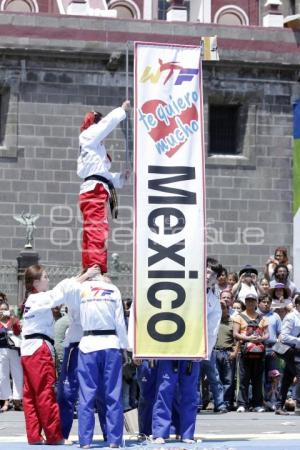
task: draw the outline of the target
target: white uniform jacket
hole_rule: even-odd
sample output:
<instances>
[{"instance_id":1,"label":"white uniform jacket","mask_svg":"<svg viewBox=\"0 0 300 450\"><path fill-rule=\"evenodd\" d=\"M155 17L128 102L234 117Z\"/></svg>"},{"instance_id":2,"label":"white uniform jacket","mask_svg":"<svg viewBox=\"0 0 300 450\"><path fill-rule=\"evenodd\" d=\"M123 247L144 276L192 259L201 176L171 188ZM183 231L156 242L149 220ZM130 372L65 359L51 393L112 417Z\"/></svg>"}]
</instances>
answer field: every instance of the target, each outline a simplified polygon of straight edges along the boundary
<instances>
[{"instance_id":1,"label":"white uniform jacket","mask_svg":"<svg viewBox=\"0 0 300 450\"><path fill-rule=\"evenodd\" d=\"M97 123L92 125L81 133L79 137L80 153L77 163L77 173L80 178L84 179L92 175L100 175L113 182L114 186L120 189L123 185L123 180L119 173L111 173L110 171L111 163L107 155L106 149L102 142L107 136L121 121L125 119L126 115L124 108L120 107L115 109ZM81 185L80 193L88 192L94 189L97 181L93 180L88 180Z\"/></svg>"},{"instance_id":2,"label":"white uniform jacket","mask_svg":"<svg viewBox=\"0 0 300 450\"><path fill-rule=\"evenodd\" d=\"M217 295L214 290L210 288L207 294L207 318L208 340L208 359L210 359L211 354L216 342L220 324L222 313L220 301Z\"/></svg>"},{"instance_id":3,"label":"white uniform jacket","mask_svg":"<svg viewBox=\"0 0 300 450\"><path fill-rule=\"evenodd\" d=\"M41 292L29 295L24 307L24 311L22 323L22 337L36 333L44 334L54 340L54 318L51 309L63 303L60 296L57 293L56 289L45 292ZM21 355L24 356L32 355L43 343L43 339L22 339L21 346ZM53 352L53 348L50 342L45 341L52 352Z\"/></svg>"},{"instance_id":4,"label":"white uniform jacket","mask_svg":"<svg viewBox=\"0 0 300 450\"><path fill-rule=\"evenodd\" d=\"M71 312L74 318L73 326L69 329L68 336L69 342L77 342L81 336L79 348L85 353L111 348L129 348L120 291L113 283L106 282L101 279L90 281L86 281L80 284L75 278L62 280L53 290L43 294L48 294L56 304L65 304ZM82 336L83 332L92 330L116 330L116 335L96 335ZM76 329L79 317L81 325ZM32 333L38 331L30 331Z\"/></svg>"}]
</instances>

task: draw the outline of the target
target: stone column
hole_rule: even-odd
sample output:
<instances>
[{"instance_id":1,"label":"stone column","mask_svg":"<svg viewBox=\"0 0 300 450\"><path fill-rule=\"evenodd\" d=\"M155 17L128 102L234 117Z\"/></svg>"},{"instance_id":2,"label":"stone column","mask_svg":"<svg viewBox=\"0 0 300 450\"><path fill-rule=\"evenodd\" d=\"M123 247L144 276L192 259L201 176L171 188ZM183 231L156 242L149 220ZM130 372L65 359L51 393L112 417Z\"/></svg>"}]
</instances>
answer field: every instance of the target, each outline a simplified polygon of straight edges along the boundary
<instances>
[{"instance_id":1,"label":"stone column","mask_svg":"<svg viewBox=\"0 0 300 450\"><path fill-rule=\"evenodd\" d=\"M187 9L185 5L184 4L184 0L170 0L170 6L167 12L167 21L182 21L186 22L187 20Z\"/></svg>"},{"instance_id":2,"label":"stone column","mask_svg":"<svg viewBox=\"0 0 300 450\"><path fill-rule=\"evenodd\" d=\"M38 264L39 260L39 256L37 252L36 252L31 249L27 249L20 252L19 256L17 257L18 269L18 306L20 306L23 302L25 294L24 271L25 273L26 267L27 268L32 265Z\"/></svg>"},{"instance_id":3,"label":"stone column","mask_svg":"<svg viewBox=\"0 0 300 450\"><path fill-rule=\"evenodd\" d=\"M265 14L263 18L263 26L266 27L278 27L282 28L283 26L283 16L281 8L282 4L281 0L267 0L264 6L265 8Z\"/></svg>"}]
</instances>

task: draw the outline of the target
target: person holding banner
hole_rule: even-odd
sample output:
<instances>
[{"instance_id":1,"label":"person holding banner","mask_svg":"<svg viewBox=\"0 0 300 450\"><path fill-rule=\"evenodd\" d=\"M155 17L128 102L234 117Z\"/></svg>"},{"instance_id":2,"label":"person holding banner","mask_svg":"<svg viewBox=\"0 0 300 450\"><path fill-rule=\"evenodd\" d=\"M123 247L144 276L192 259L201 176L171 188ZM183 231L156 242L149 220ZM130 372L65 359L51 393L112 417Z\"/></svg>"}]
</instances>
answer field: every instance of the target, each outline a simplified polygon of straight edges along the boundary
<instances>
[{"instance_id":1,"label":"person holding banner","mask_svg":"<svg viewBox=\"0 0 300 450\"><path fill-rule=\"evenodd\" d=\"M180 360L182 361L158 360L157 379L157 392L153 410L152 433L156 444L161 444L165 443L165 439L169 437L172 420L172 412L175 401L178 403L177 413L179 422L177 428L183 442L189 444L194 443L194 434L197 411L198 397L197 390L201 363L197 361ZM222 273L223 267L214 258L207 258L207 271L206 275L207 287L207 312L208 334L208 353L209 361L216 341L222 313L219 300L215 291L215 285L217 277Z\"/></svg>"},{"instance_id":2,"label":"person holding banner","mask_svg":"<svg viewBox=\"0 0 300 450\"><path fill-rule=\"evenodd\" d=\"M101 273L107 273L107 256L106 243L108 236L107 202L109 198L112 215L117 219L117 199L115 187L121 188L130 175L128 170L121 173L114 173L110 172L111 160L102 141L106 138L111 131L126 117L126 112L130 107L130 103L127 99L120 107L115 109L103 118L101 113L97 112L88 112L85 116L80 128L81 133L79 137L80 153L77 163L77 173L80 178L84 179L80 189L79 203L83 218L82 263L83 269L95 265L99 266Z\"/></svg>"},{"instance_id":3,"label":"person holding banner","mask_svg":"<svg viewBox=\"0 0 300 450\"><path fill-rule=\"evenodd\" d=\"M173 407L175 399L178 401L179 408L178 412L179 416L178 431L181 437L182 442L189 444L194 443L194 434L197 411L197 384L199 376L199 362L184 360L159 360L157 366L157 389L156 396L153 408L152 431L155 444L165 444L165 439L169 438L172 421L172 417Z\"/></svg>"}]
</instances>

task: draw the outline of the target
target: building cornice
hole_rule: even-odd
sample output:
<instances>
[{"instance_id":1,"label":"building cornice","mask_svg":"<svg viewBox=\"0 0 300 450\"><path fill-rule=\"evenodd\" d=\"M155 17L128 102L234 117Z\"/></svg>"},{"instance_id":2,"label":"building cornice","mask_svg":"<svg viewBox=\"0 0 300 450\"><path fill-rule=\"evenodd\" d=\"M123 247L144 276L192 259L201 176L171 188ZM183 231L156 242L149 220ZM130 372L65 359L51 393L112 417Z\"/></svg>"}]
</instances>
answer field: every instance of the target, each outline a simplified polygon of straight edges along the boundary
<instances>
[{"instance_id":1,"label":"building cornice","mask_svg":"<svg viewBox=\"0 0 300 450\"><path fill-rule=\"evenodd\" d=\"M236 61L274 63L274 57L277 63L300 65L300 32L286 28L282 29L257 27L233 27L210 24L192 23L172 23L157 21L134 20L104 19L73 16L59 16L1 13L0 18L0 48L8 50L25 49L33 51L40 49L49 51L87 53L109 53L114 50L125 51L128 41L132 47L134 41L158 42L196 45L200 44L200 37L217 35L220 58L227 61Z\"/></svg>"}]
</instances>

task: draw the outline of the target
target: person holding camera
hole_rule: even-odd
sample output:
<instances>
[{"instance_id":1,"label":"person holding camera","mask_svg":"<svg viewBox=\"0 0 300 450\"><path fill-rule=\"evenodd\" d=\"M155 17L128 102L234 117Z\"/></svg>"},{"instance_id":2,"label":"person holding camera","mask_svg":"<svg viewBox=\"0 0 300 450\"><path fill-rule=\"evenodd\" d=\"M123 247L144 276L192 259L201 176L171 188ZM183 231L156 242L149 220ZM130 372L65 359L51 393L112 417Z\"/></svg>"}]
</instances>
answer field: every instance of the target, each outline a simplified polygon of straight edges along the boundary
<instances>
[{"instance_id":1,"label":"person holding camera","mask_svg":"<svg viewBox=\"0 0 300 450\"><path fill-rule=\"evenodd\" d=\"M250 265L246 265L239 271L239 279L237 283L233 286L232 291L233 296L237 299L241 301L245 304L245 298L249 293L257 297L261 294L263 294L263 289L259 286L257 278L258 276L258 272L255 268Z\"/></svg>"},{"instance_id":2,"label":"person holding camera","mask_svg":"<svg viewBox=\"0 0 300 450\"><path fill-rule=\"evenodd\" d=\"M15 344L13 338L18 337L21 332L21 326L19 320L12 316L7 302L3 301L0 305L0 399L4 401L3 405L0 411L4 412L8 411L10 407L9 403L9 399L13 398L14 408L16 410L22 410L21 402L23 391L23 373L20 360L19 349ZM10 374L13 382L11 390Z\"/></svg>"},{"instance_id":3,"label":"person holding camera","mask_svg":"<svg viewBox=\"0 0 300 450\"><path fill-rule=\"evenodd\" d=\"M280 264L286 265L288 269L289 273L291 273L293 268L291 264L289 264L288 260L287 249L284 247L279 247L275 249L274 256L270 256L266 262L265 266L264 267L264 275L266 279L270 281L274 279L274 271L276 267Z\"/></svg>"},{"instance_id":4,"label":"person holding camera","mask_svg":"<svg viewBox=\"0 0 300 450\"><path fill-rule=\"evenodd\" d=\"M237 412L242 413L250 406L249 397L249 387L252 383L252 395L251 406L255 412L264 412L263 403L263 381L265 350L265 341L269 338L268 325L268 320L257 312L257 295L250 293L245 296L246 310L243 312L233 317L233 337L240 342L240 348L241 352L239 362L239 388L237 400Z\"/></svg>"}]
</instances>

